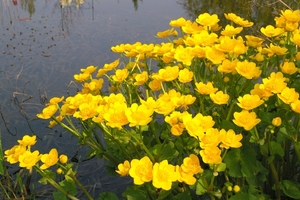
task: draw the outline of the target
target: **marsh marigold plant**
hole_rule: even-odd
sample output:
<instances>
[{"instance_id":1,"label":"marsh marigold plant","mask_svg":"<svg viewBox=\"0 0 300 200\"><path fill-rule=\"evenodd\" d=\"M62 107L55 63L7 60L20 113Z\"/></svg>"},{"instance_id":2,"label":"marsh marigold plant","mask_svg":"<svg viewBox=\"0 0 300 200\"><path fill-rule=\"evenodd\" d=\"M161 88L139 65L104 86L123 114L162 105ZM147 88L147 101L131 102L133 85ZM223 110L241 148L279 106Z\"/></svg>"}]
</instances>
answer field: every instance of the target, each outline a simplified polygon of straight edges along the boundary
<instances>
[{"instance_id":1,"label":"marsh marigold plant","mask_svg":"<svg viewBox=\"0 0 300 200\"><path fill-rule=\"evenodd\" d=\"M195 21L182 18L171 20L170 29L157 33L158 44L144 44L140 42L116 45L110 49L121 57L114 61L101 67L89 66L74 76L75 80L82 85L82 89L77 93L66 98L55 96L37 116L42 119L51 119L50 126L59 125L78 138L79 143L90 147L92 155L106 159L116 175L132 177L132 183L123 194L124 199L197 199L208 197L212 199L300 199L299 169L300 153L299 131L300 127L300 73L299 33L300 11L286 10L276 17L273 25L262 26L258 35L245 35L243 31L252 27L253 23L233 13L226 13L222 16L205 13L199 15ZM6 152L7 161L13 164L19 162L21 167L31 168L38 161L42 161L41 170L48 169L61 159L55 149L39 157L38 151L30 152L27 146L35 143L30 139L24 139L19 144ZM224 27L219 25L220 17L225 17L229 24ZM75 120L79 121L80 127L74 125ZM26 157L31 157L30 162L25 162Z\"/></svg>"}]
</instances>

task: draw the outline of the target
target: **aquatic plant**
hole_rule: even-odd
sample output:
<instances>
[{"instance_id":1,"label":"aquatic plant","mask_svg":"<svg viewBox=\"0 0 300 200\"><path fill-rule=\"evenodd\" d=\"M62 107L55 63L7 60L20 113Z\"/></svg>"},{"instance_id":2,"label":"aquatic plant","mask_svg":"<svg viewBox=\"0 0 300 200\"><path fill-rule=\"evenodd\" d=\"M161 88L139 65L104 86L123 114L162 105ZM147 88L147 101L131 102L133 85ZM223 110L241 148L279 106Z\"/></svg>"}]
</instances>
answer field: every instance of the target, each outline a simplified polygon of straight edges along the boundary
<instances>
[{"instance_id":1,"label":"aquatic plant","mask_svg":"<svg viewBox=\"0 0 300 200\"><path fill-rule=\"evenodd\" d=\"M225 27L218 26L219 16L206 13L200 14L194 22L183 18L170 21L170 29L157 33L157 38L166 38L168 41L155 44L144 44L140 42L113 46L110 50L119 54L120 58L101 67L91 66L81 69L80 73L74 75L74 79L82 84L81 90L73 96L63 97L53 97L37 117L44 119L52 119L48 127L61 126L77 138L79 144L89 146L91 150L89 155L107 159L116 175L132 177L133 183L123 194L124 199L200 199L204 197L227 199L300 199L299 173L300 149L299 135L300 123L299 75L300 55L298 48L300 44L300 11L284 10L275 19L275 26L269 25L260 29L261 36L243 35L243 30L254 24L232 13L223 14L229 22ZM81 186L77 181L75 173L65 157L64 162L58 162L58 153L55 149L39 157L39 152L31 152L29 147L33 140L23 138L17 147L5 151L5 159L11 163L19 163L20 167L37 170L43 177L42 182L48 181L66 196L75 198L76 192L66 192L62 185L49 180L48 167L59 165L59 172L65 175L65 181L74 188L75 182ZM79 128L73 123L80 123ZM109 93L105 92L109 86ZM18 146L21 150L15 151Z\"/></svg>"}]
</instances>

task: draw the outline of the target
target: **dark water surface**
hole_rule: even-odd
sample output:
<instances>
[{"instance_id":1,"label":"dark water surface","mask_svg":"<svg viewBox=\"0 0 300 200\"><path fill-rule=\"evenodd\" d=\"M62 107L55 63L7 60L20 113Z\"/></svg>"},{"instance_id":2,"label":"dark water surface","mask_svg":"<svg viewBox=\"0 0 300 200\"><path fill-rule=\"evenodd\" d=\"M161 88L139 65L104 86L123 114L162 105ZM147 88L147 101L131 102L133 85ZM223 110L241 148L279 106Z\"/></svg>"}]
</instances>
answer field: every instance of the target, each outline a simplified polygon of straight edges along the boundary
<instances>
[{"instance_id":1,"label":"dark water surface","mask_svg":"<svg viewBox=\"0 0 300 200\"><path fill-rule=\"evenodd\" d=\"M142 43L159 42L163 41L154 38L156 32L168 29L170 20L182 17L189 19L194 19L202 12L217 13L221 19L224 13L233 12L257 24L253 29L248 30L252 33L257 33L257 28L269 24L274 24L273 20L274 16L279 14L279 10L287 7L280 1L268 0L145 0L141 1L131 0L87 0L82 4L77 6L73 3L62 8L59 0L0 0L0 118L0 128L2 133L3 149L9 148L25 134L37 134L39 149L43 154L54 147L70 156L74 155L78 149L76 142L69 134L59 128L51 129L46 128L48 121L38 120L35 115L41 111L45 102L51 97L72 94L76 91L76 87L72 82L74 73L78 73L80 69L90 65L102 66L116 59L117 55L110 52L110 47L122 43L133 43L140 40ZM79 176L95 195L103 191L115 191L120 187L120 191L122 187L121 179L110 179L104 173L103 161L95 160L81 163L79 167ZM298 0L283 1L294 9L300 9Z\"/></svg>"}]
</instances>

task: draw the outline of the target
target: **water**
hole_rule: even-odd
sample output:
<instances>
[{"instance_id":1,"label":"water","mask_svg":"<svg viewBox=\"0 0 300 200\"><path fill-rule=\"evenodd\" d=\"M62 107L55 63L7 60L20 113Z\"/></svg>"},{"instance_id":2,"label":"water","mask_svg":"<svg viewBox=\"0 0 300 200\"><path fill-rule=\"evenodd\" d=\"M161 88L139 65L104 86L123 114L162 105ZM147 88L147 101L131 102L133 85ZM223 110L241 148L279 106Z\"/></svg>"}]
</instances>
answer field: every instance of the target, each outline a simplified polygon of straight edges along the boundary
<instances>
[{"instance_id":1,"label":"water","mask_svg":"<svg viewBox=\"0 0 300 200\"><path fill-rule=\"evenodd\" d=\"M110 52L110 47L122 43L133 43L137 41L144 43L159 42L163 41L154 37L156 33L169 28L169 20L181 17L195 19L201 12L217 13L221 19L224 13L233 12L251 21L257 22L253 29L249 29L249 33L257 33L259 27L269 24L274 24L273 19L285 5L281 1L250 0L145 0L141 1L133 0L87 0L77 7L74 3L61 9L60 0L0 0L0 115L0 120L3 144L4 149L10 148L19 139L25 134L36 134L39 139L37 146L43 154L54 147L59 149L61 153L65 153L72 157L78 149L76 142L69 134L59 128L47 129L48 121L38 119L35 115L41 111L48 99L54 96L66 96L74 93L80 84L75 85L73 81L73 74L78 73L80 69L90 65L102 66L116 59L117 55ZM105 175L102 159L84 162L79 165L79 176L90 189L96 197L101 191L109 191L124 187L120 182L125 179L111 179ZM298 0L292 0L284 2L295 9L300 8ZM80 154L84 157L85 149L79 149Z\"/></svg>"}]
</instances>

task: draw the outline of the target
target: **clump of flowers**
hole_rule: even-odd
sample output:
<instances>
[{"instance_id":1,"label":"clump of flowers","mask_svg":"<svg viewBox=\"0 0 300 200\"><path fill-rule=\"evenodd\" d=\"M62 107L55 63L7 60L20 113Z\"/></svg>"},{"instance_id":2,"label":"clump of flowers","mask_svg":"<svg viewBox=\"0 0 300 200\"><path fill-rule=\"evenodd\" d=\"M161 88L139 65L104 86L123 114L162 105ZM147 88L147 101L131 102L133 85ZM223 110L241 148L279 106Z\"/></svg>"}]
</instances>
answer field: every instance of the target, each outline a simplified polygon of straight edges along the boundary
<instances>
[{"instance_id":1,"label":"clump of flowers","mask_svg":"<svg viewBox=\"0 0 300 200\"><path fill-rule=\"evenodd\" d=\"M49 151L51 152L44 154L40 154L39 150L32 151L32 147L36 144L36 135L31 136L25 135L21 140L17 140L18 144L9 149L4 152L4 157L8 163L13 164L19 164L19 167L27 169L29 173L29 176L31 176L33 171L34 170L39 173L42 177L39 182L43 184L49 183L53 186L58 190L54 196L55 200L59 198L57 196L62 195L74 200L79 200L74 196L76 193L76 183L83 188L80 182L78 182L75 176L76 172L72 170L72 164L68 162L68 157L64 154L59 155L57 149L54 148ZM57 176L52 172L51 168L57 168L57 174L62 174L65 176L65 180L58 182L55 177ZM92 199L90 195L84 190L84 191L89 199ZM30 187L25 189L30 190Z\"/></svg>"},{"instance_id":2,"label":"clump of flowers","mask_svg":"<svg viewBox=\"0 0 300 200\"><path fill-rule=\"evenodd\" d=\"M296 199L300 198L299 170L300 156L299 130L300 126L300 81L299 77L300 57L298 50L300 43L300 33L299 29L300 11L285 10L275 20L275 26L269 25L260 29L261 36L243 35L243 30L254 24L232 13L224 14L229 23L225 28L219 25L219 16L206 13L199 15L195 22L182 18L170 21L170 29L157 33L158 38L168 38L167 42L155 44L143 44L139 42L132 44L122 44L111 47L112 51L119 54L121 58L102 67L89 66L73 77L82 84L82 90L72 96L51 99L49 103L37 117L44 119L52 119L50 126L58 124L77 137L82 145L88 145L96 156L106 158L115 168L116 174L132 177L134 186L129 187L124 193L124 198L130 198L134 191L139 191L136 198L143 199L183 198L194 199L205 194L211 198L236 199L250 198L265 199L279 199L283 196ZM57 159L57 152L51 150L48 155L42 156L43 168L53 165ZM12 163L27 150L21 147L15 147L14 153L9 153L7 159ZM80 129L75 127L73 122L76 118L83 125ZM109 94L102 90L104 83L109 84ZM55 156L54 160L44 162L50 156ZM28 155L37 160L37 153ZM30 168L33 163L21 165Z\"/></svg>"}]
</instances>

